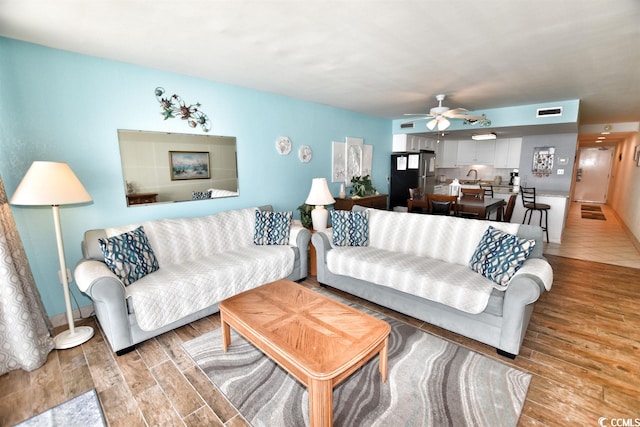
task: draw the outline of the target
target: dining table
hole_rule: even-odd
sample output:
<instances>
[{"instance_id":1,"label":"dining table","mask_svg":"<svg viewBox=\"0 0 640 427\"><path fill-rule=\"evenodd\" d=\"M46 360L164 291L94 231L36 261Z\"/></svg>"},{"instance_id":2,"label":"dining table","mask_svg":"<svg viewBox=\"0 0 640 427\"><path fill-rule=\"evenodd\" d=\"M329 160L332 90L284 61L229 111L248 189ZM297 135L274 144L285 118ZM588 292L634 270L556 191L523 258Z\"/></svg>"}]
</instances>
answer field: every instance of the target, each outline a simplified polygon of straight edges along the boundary
<instances>
[{"instance_id":1,"label":"dining table","mask_svg":"<svg viewBox=\"0 0 640 427\"><path fill-rule=\"evenodd\" d=\"M487 198L465 197L461 197L458 202L458 210L459 214L469 213L471 214L475 214L481 219L490 219L493 213L496 213L494 219L498 221L502 220L503 211L506 204L505 200L498 198Z\"/></svg>"}]
</instances>

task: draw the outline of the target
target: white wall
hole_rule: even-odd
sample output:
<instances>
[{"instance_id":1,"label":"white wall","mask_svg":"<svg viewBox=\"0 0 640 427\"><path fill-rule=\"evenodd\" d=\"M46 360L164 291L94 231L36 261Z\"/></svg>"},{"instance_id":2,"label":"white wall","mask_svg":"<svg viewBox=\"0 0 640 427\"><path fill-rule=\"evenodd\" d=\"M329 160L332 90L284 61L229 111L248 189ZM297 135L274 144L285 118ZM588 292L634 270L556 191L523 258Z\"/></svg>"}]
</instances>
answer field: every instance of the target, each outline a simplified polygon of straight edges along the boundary
<instances>
[{"instance_id":1,"label":"white wall","mask_svg":"<svg viewBox=\"0 0 640 427\"><path fill-rule=\"evenodd\" d=\"M638 134L634 134L619 146L615 156L613 172L609 194L608 203L617 213L626 226L632 233L635 237L636 241L640 241L640 167L637 166L637 162L634 158L635 147L640 145L640 138Z\"/></svg>"}]
</instances>

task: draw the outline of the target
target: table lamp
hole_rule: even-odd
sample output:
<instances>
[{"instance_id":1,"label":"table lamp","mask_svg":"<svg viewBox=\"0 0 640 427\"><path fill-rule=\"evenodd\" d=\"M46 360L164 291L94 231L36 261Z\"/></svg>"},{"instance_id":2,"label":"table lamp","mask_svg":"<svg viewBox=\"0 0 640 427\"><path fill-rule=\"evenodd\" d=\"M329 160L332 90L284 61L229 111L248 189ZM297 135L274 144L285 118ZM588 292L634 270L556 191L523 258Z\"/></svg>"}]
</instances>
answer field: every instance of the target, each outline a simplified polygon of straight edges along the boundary
<instances>
[{"instance_id":1,"label":"table lamp","mask_svg":"<svg viewBox=\"0 0 640 427\"><path fill-rule=\"evenodd\" d=\"M66 309L66 313L69 329L54 337L56 349L65 349L77 346L89 340L94 334L93 328L86 326L75 327L70 300L69 287L59 214L59 205L86 203L92 201L91 197L70 168L66 163L35 161L28 170L11 199L10 203L15 205L36 206L44 206L48 205L52 207L60 266L60 279L63 286Z\"/></svg>"},{"instance_id":2,"label":"table lamp","mask_svg":"<svg viewBox=\"0 0 640 427\"><path fill-rule=\"evenodd\" d=\"M336 203L329 190L326 178L313 178L311 189L305 203L309 205L315 205L315 208L311 212L312 221L314 230L319 231L327 228L328 212L324 205Z\"/></svg>"}]
</instances>

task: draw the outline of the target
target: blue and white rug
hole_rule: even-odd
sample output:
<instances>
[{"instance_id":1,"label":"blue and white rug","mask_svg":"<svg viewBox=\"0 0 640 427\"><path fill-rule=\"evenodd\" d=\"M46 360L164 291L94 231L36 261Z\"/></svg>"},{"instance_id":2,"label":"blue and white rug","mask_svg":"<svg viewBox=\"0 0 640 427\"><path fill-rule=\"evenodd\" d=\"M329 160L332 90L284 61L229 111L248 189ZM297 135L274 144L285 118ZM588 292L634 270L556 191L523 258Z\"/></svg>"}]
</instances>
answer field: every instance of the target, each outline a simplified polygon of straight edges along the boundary
<instances>
[{"instance_id":1,"label":"blue and white rug","mask_svg":"<svg viewBox=\"0 0 640 427\"><path fill-rule=\"evenodd\" d=\"M17 425L16 427L51 427L55 426L74 427L91 427L106 426L103 415L102 409L95 388L87 392L31 418Z\"/></svg>"}]
</instances>

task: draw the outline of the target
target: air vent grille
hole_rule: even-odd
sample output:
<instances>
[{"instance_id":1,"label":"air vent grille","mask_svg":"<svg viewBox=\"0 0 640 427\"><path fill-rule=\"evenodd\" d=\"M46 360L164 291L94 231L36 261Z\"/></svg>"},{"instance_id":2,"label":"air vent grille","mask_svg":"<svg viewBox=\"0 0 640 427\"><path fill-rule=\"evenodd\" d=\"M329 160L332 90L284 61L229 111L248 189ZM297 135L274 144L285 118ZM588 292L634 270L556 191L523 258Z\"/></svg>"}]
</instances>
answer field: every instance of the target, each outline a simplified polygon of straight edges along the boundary
<instances>
[{"instance_id":1,"label":"air vent grille","mask_svg":"<svg viewBox=\"0 0 640 427\"><path fill-rule=\"evenodd\" d=\"M414 123L412 122L408 123L402 123L400 124L400 128L414 128Z\"/></svg>"},{"instance_id":2,"label":"air vent grille","mask_svg":"<svg viewBox=\"0 0 640 427\"><path fill-rule=\"evenodd\" d=\"M543 117L562 116L563 107L552 107L548 108L541 108L537 109L536 117L538 118Z\"/></svg>"}]
</instances>

